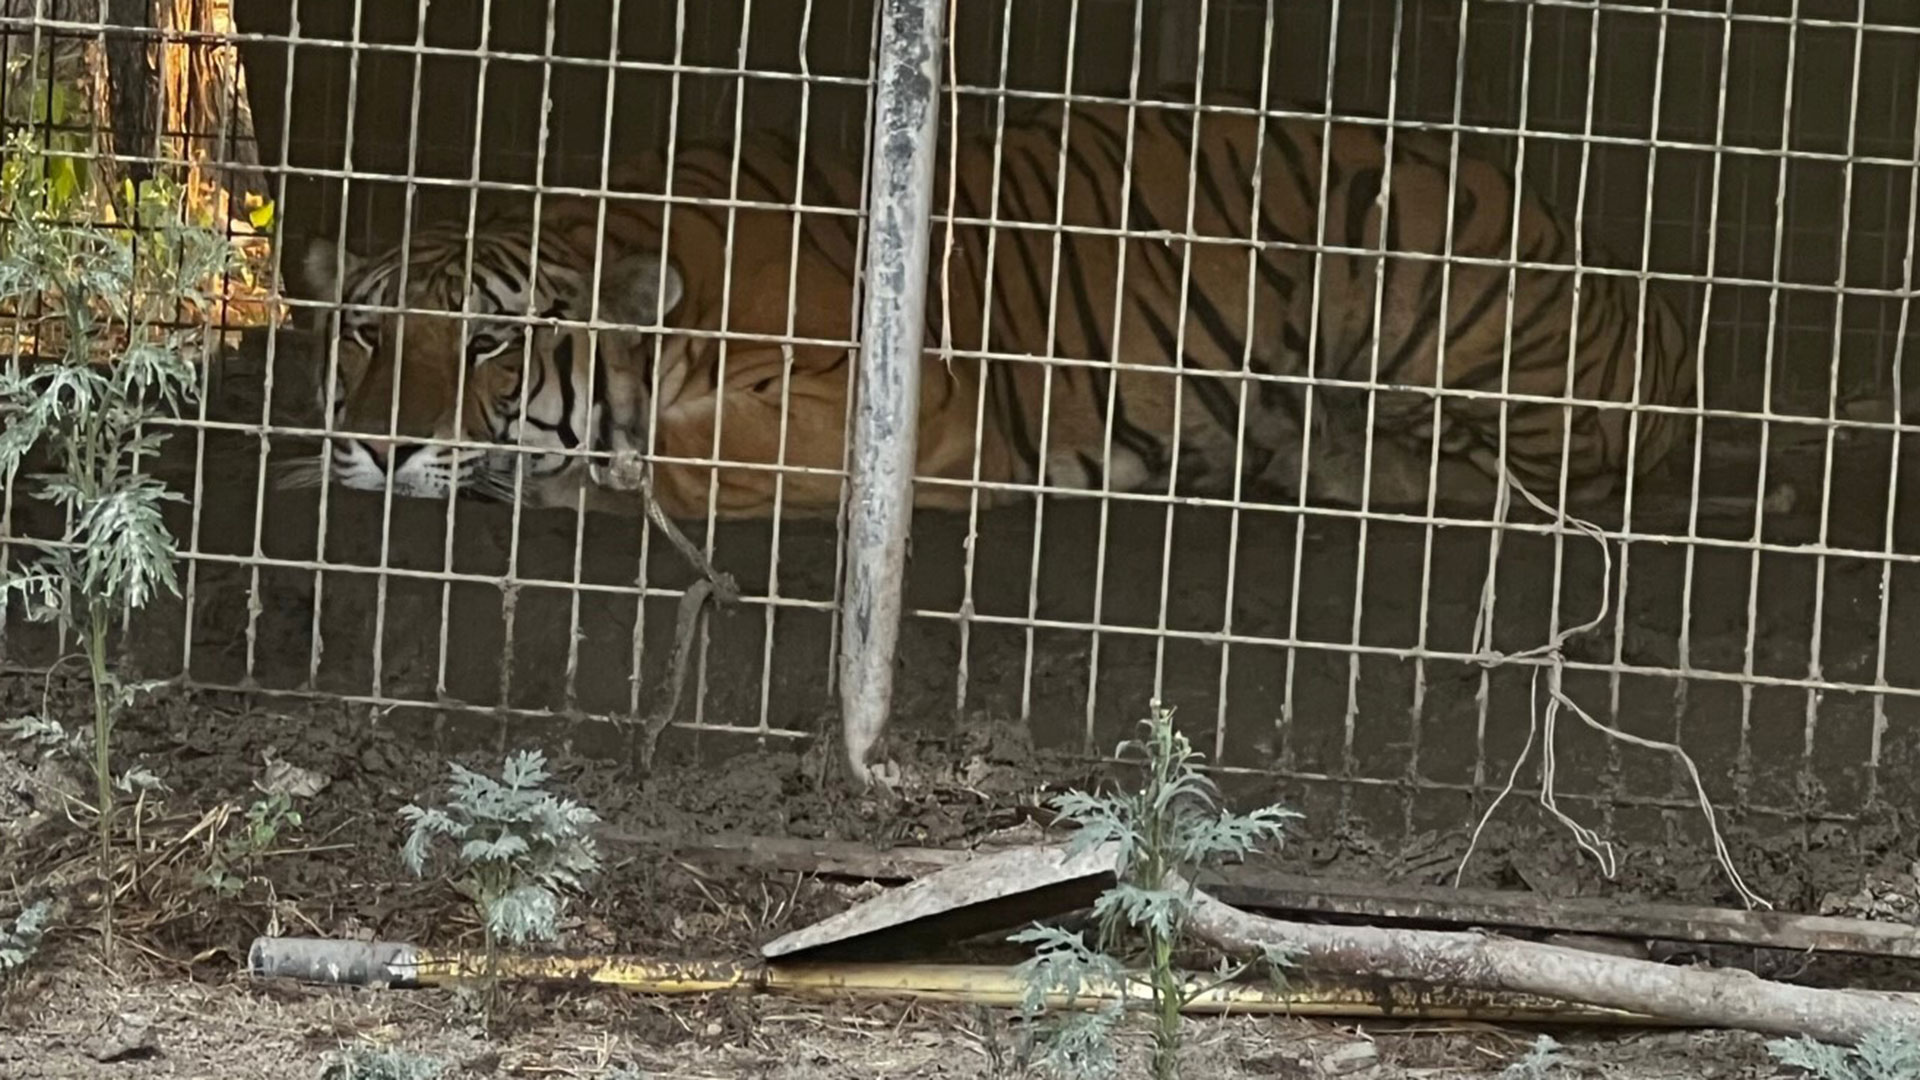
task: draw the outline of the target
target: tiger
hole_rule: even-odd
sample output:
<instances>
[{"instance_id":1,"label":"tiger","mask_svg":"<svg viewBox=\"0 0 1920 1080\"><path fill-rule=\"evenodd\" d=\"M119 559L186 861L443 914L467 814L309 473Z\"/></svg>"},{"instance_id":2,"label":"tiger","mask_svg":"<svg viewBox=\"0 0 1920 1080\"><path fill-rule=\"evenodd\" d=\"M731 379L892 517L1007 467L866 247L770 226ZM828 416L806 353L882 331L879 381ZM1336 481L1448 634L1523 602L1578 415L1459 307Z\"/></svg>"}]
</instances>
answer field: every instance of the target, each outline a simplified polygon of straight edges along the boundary
<instances>
[{"instance_id":1,"label":"tiger","mask_svg":"<svg viewBox=\"0 0 1920 1080\"><path fill-rule=\"evenodd\" d=\"M1550 496L1564 476L1569 502L1592 502L1661 464L1682 434L1694 385L1689 336L1670 301L1628 275L1567 272L1574 251L1569 220L1497 162L1451 151L1441 134L1300 116L1072 101L990 131L969 131L937 154L912 498L917 508L993 507L1038 493L1162 490L1185 495L1241 495L1374 508L1486 510L1509 480ZM502 219L473 234L472 287L464 287L468 230L460 223L416 233L409 248L338 266L325 246L307 268L314 288L340 287L349 304L396 306L403 265L411 314L342 313L335 411L334 474L344 485L431 496L462 488L494 497L632 511L632 488L578 452L647 454L652 496L671 517L833 514L840 508L856 365L860 262L858 162L763 134L739 144L694 144L634 172L694 203L607 200L602 234L598 199L547 199L540 215ZM470 312L617 323L614 329L478 322L466 335L451 315L465 303ZM466 448L407 442L465 438ZM406 364L392 358L404 323Z\"/></svg>"},{"instance_id":2,"label":"tiger","mask_svg":"<svg viewBox=\"0 0 1920 1080\"><path fill-rule=\"evenodd\" d=\"M585 505L622 513L634 508L631 496L596 483L588 452L623 445L622 436L657 418L661 439L650 449L665 458L712 458L715 427L721 427L723 457L775 460L766 448L779 432L779 393L767 394L791 354L796 372L787 441L794 467L839 470L840 416L812 395L825 384L817 375L846 365L845 348L819 342L850 341L857 232L851 219L742 208L680 203L667 220L658 203L639 204L614 197L600 198L546 198L538 210L497 214L472 228L457 220L422 226L404 243L367 258L310 241L301 269L307 294L324 302L339 293L327 469L346 488L442 498L459 491L536 506ZM674 198L790 203L800 178L819 189L825 203L856 205L857 181L827 161L802 169L790 141L758 134L740 146L737 182L732 149L705 145L681 152L674 173ZM708 500L707 469L656 463L655 495L670 514L693 517ZM723 366L717 339L662 332L662 311L679 327L815 339L813 344L727 343L725 418L714 408ZM725 469L718 502L721 516L752 516L764 499L760 484ZM824 483L818 472L787 476L797 506L816 506ZM627 324L595 335L551 320L588 320ZM662 355L657 417L649 414L655 344ZM318 484L322 468L289 469L288 486ZM786 316L790 276L803 283L790 330ZM630 166L614 173L611 186L645 172Z\"/></svg>"}]
</instances>

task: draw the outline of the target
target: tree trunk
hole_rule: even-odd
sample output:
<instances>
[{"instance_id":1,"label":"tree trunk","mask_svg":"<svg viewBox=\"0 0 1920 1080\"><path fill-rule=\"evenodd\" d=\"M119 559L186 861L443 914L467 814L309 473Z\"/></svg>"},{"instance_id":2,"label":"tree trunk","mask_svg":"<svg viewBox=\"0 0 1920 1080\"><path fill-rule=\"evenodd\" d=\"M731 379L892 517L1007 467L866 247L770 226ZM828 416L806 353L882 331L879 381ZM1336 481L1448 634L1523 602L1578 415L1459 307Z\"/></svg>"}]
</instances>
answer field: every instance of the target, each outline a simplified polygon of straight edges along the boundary
<instances>
[{"instance_id":1,"label":"tree trunk","mask_svg":"<svg viewBox=\"0 0 1920 1080\"><path fill-rule=\"evenodd\" d=\"M261 167L246 82L237 47L226 41L202 42L170 37L162 49L159 69L162 100L166 103L165 129L169 134L166 158L190 162L197 171L217 176L228 206L242 208L234 216L245 220L248 204L270 200L272 192ZM158 0L160 29L178 35L233 35L232 0Z\"/></svg>"},{"instance_id":2,"label":"tree trunk","mask_svg":"<svg viewBox=\"0 0 1920 1080\"><path fill-rule=\"evenodd\" d=\"M153 154L152 125L153 70L148 58L152 35L142 32L154 29L152 0L106 0L107 23L122 30L103 32L101 48L105 63L108 108L107 125L114 153L129 158L123 165L125 174L137 182L151 178L151 163L143 159Z\"/></svg>"},{"instance_id":3,"label":"tree trunk","mask_svg":"<svg viewBox=\"0 0 1920 1080\"><path fill-rule=\"evenodd\" d=\"M1401 979L1472 990L1521 992L1581 1004L1612 1008L1697 1025L1743 1029L1783 1036L1805 1035L1828 1043L1853 1044L1882 1025L1920 1027L1920 1003L1906 996L1811 988L1766 981L1745 971L1684 968L1481 934L1296 923L1247 914L1195 890L1188 928L1195 938L1229 955L1257 960L1273 948L1291 950L1302 967L1343 974ZM1186 882L1168 882L1169 889L1185 890Z\"/></svg>"}]
</instances>

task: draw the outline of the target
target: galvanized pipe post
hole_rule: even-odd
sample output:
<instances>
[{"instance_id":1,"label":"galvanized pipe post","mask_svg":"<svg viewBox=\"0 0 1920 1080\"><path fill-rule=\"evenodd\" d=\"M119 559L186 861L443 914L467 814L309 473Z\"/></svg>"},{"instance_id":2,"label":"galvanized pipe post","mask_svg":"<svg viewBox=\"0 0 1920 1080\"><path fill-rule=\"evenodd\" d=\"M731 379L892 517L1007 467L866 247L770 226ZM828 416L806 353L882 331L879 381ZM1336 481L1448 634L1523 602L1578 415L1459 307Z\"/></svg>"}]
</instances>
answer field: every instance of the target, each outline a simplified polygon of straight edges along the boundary
<instances>
[{"instance_id":1,"label":"galvanized pipe post","mask_svg":"<svg viewBox=\"0 0 1920 1080\"><path fill-rule=\"evenodd\" d=\"M932 190L938 125L937 101L946 0L883 0L881 39L877 56L867 235L866 282L852 450L843 627L839 660L844 744L853 775L863 785L872 780L867 758L888 722L901 607L907 536L910 525L927 283Z\"/></svg>"}]
</instances>

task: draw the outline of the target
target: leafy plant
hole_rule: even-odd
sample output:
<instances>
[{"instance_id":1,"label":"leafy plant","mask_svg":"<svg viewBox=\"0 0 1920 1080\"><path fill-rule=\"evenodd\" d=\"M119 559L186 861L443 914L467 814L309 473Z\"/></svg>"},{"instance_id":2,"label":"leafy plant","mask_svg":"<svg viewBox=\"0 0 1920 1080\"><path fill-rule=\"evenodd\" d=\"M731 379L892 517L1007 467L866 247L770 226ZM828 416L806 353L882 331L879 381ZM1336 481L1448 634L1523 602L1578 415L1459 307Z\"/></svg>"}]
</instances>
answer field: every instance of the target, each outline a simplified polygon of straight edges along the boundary
<instances>
[{"instance_id":1,"label":"leafy plant","mask_svg":"<svg viewBox=\"0 0 1920 1080\"><path fill-rule=\"evenodd\" d=\"M1153 1075L1159 1080L1177 1077L1181 1011L1194 999L1246 974L1254 965L1223 963L1196 985L1175 965L1184 937L1191 896L1173 886L1176 877L1191 881L1194 870L1283 840L1285 823L1300 815L1279 807L1266 807L1241 816L1220 808L1218 788L1199 768L1201 756L1172 724L1173 711L1155 701L1142 725L1144 736L1120 744L1115 757L1140 764L1144 780L1137 790L1097 796L1073 790L1052 800L1059 817L1079 826L1069 846L1070 855L1111 843L1116 853L1117 882L1095 901L1096 944L1089 946L1081 934L1037 926L1013 935L1012 941L1039 946L1034 956L1019 967L1028 990L1022 1012L1032 1019L1043 1011L1047 994L1064 993L1070 1001L1091 985L1125 990L1144 984L1154 1019ZM1124 1008L1118 1005L1053 1023L1043 1036L1040 1063L1071 1075L1112 1076L1111 1033ZM1277 980L1291 957L1276 949L1262 959Z\"/></svg>"},{"instance_id":2,"label":"leafy plant","mask_svg":"<svg viewBox=\"0 0 1920 1080\"><path fill-rule=\"evenodd\" d=\"M25 908L8 923L0 925L0 982L9 979L24 969L37 952L52 921L54 908L51 900L42 900Z\"/></svg>"},{"instance_id":3,"label":"leafy plant","mask_svg":"<svg viewBox=\"0 0 1920 1080\"><path fill-rule=\"evenodd\" d=\"M1124 1013L1124 1007L1116 1002L1106 1002L1094 1010L1064 1013L1051 1021L1042 1038L1036 1039L1023 1055L1023 1062L1054 1075L1085 1078L1089 1080L1105 1080L1120 1075L1119 1061L1115 1051L1114 1033Z\"/></svg>"},{"instance_id":4,"label":"leafy plant","mask_svg":"<svg viewBox=\"0 0 1920 1080\"><path fill-rule=\"evenodd\" d=\"M197 877L198 883L223 896L237 897L256 876L260 858L275 847L284 833L299 828L303 823L303 815L293 806L291 797L286 792L276 791L248 806L239 831L225 835L211 853L209 865Z\"/></svg>"},{"instance_id":5,"label":"leafy plant","mask_svg":"<svg viewBox=\"0 0 1920 1080\"><path fill-rule=\"evenodd\" d=\"M36 52L23 48L10 57L5 68L5 117L8 129L40 128L44 137L44 150L25 159L45 188L48 209L58 213L77 200L91 194L90 171L85 165L93 153L93 133L97 128L91 107L92 96L86 92L85 60L82 54L56 46Z\"/></svg>"},{"instance_id":6,"label":"leafy plant","mask_svg":"<svg viewBox=\"0 0 1920 1080\"><path fill-rule=\"evenodd\" d=\"M96 137L111 120L100 115L91 87L92 75L86 54L71 41L57 41L49 48L11 50L0 86L0 117L8 131L35 130L39 136L32 152L18 158L45 187L44 209L59 214L74 208L105 211L110 218L130 212L135 216L159 216L205 228L220 229L216 212L221 200L204 191L189 198L179 180L165 172L137 180L121 177L119 204L100 201L97 180L119 172L102 155ZM271 199L252 193L238 210L255 230L270 230L276 213Z\"/></svg>"},{"instance_id":7,"label":"leafy plant","mask_svg":"<svg viewBox=\"0 0 1920 1080\"><path fill-rule=\"evenodd\" d=\"M1561 1045L1549 1035L1543 1033L1538 1036L1525 1055L1502 1070L1501 1076L1510 1080L1542 1080L1566 1063L1561 1051Z\"/></svg>"},{"instance_id":8,"label":"leafy plant","mask_svg":"<svg viewBox=\"0 0 1920 1080\"><path fill-rule=\"evenodd\" d=\"M542 789L551 776L541 751L523 751L509 756L499 780L450 763L449 805L444 810L408 804L400 814L411 826L401 854L404 864L417 876L424 876L435 840L445 838L456 845L453 887L473 903L484 927L487 962L488 1015L491 1011L499 944L555 940L564 891L584 889L585 878L600 867L597 849L588 828L600 820L590 808Z\"/></svg>"},{"instance_id":9,"label":"leafy plant","mask_svg":"<svg viewBox=\"0 0 1920 1080\"><path fill-rule=\"evenodd\" d=\"M88 763L91 756L89 732L83 728L73 728L39 714L29 714L0 723L0 732L10 736L14 742L22 744L41 761ZM155 774L143 766L134 765L112 779L113 789L131 795L165 792L168 786Z\"/></svg>"},{"instance_id":10,"label":"leafy plant","mask_svg":"<svg viewBox=\"0 0 1920 1080\"><path fill-rule=\"evenodd\" d=\"M71 729L57 721L37 714L30 714L0 722L0 730L16 742L24 744L42 758L67 758L84 761L88 742L84 732Z\"/></svg>"},{"instance_id":11,"label":"leafy plant","mask_svg":"<svg viewBox=\"0 0 1920 1080\"><path fill-rule=\"evenodd\" d=\"M355 1046L332 1060L322 1073L322 1080L436 1080L446 1072L446 1064L435 1058L402 1049Z\"/></svg>"},{"instance_id":12,"label":"leafy plant","mask_svg":"<svg viewBox=\"0 0 1920 1080\"><path fill-rule=\"evenodd\" d=\"M1772 1040L1767 1045L1769 1053L1782 1064L1802 1069L1820 1080L1913 1080L1920 1075L1920 1031L1897 1027L1882 1027L1866 1034L1857 1046L1850 1048L1832 1046L1807 1038Z\"/></svg>"},{"instance_id":13,"label":"leafy plant","mask_svg":"<svg viewBox=\"0 0 1920 1080\"><path fill-rule=\"evenodd\" d=\"M205 288L231 264L232 249L217 231L182 224L159 209L163 187L142 207L122 207L124 220L144 216L144 228L103 227L105 204L73 195L57 203L31 137L21 134L8 141L0 180L0 306L15 316L19 334L0 374L0 481L9 488L37 448L50 460L47 471L34 473L32 496L63 513L66 532L56 541L21 539L39 557L0 574L0 616L17 599L30 619L77 628L89 666L93 697L92 745L102 874L110 874L114 786L110 748L114 719L139 689L122 684L108 664L107 638L112 619L166 592L177 596L175 540L163 520L162 507L180 496L142 468L168 437L153 423L178 416L197 391L196 353L206 328L181 318L181 309L212 310ZM111 941L111 903L103 925Z\"/></svg>"},{"instance_id":14,"label":"leafy plant","mask_svg":"<svg viewBox=\"0 0 1920 1080\"><path fill-rule=\"evenodd\" d=\"M1124 987L1128 975L1122 962L1088 947L1080 934L1038 924L1011 936L1011 942L1035 946L1034 955L1016 969L1025 986L1020 1012L1029 1019L1044 1013L1049 993L1063 994L1070 1010L1085 988ZM1029 1050L1038 1050L1038 1058L1029 1062L1060 1075L1097 1080L1117 1074L1118 1062L1113 1052L1113 1032L1123 1012L1118 1002L1106 1002L1091 1011L1066 1013L1055 1019L1042 1039Z\"/></svg>"}]
</instances>

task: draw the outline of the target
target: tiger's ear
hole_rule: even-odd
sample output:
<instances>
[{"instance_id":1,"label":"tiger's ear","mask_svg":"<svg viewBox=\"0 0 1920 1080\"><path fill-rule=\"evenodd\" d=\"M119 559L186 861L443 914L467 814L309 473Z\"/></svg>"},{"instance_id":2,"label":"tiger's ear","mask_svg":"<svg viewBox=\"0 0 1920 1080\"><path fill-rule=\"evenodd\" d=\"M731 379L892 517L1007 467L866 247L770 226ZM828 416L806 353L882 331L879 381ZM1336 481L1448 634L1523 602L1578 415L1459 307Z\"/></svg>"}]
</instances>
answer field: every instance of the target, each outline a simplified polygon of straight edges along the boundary
<instances>
[{"instance_id":1,"label":"tiger's ear","mask_svg":"<svg viewBox=\"0 0 1920 1080\"><path fill-rule=\"evenodd\" d=\"M647 252L622 256L604 269L601 285L600 315L603 320L645 327L661 322L676 309L683 296L684 286L680 272L659 253Z\"/></svg>"},{"instance_id":2,"label":"tiger's ear","mask_svg":"<svg viewBox=\"0 0 1920 1080\"><path fill-rule=\"evenodd\" d=\"M309 299L332 301L342 281L351 278L363 263L363 259L350 250L343 251L334 239L323 237L314 237L309 240L301 257L299 271L300 285L311 294Z\"/></svg>"}]
</instances>

